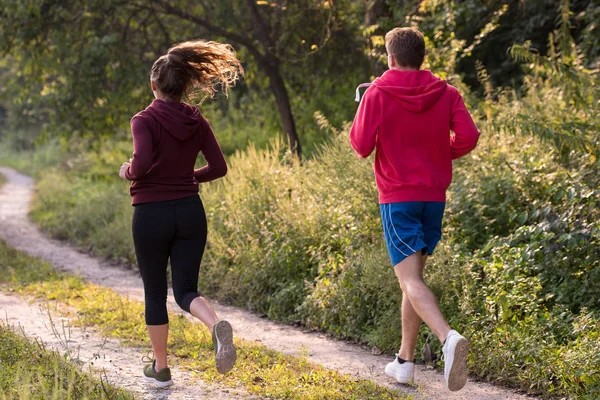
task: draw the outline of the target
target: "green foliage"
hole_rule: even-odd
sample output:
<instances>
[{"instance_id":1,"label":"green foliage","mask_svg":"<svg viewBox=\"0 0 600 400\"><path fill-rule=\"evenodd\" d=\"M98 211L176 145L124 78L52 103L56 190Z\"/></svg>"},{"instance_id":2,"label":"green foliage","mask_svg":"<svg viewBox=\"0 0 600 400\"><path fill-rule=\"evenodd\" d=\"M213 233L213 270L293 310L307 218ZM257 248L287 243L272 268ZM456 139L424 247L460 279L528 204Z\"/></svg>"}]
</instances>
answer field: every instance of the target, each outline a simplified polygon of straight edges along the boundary
<instances>
[{"instance_id":1,"label":"green foliage","mask_svg":"<svg viewBox=\"0 0 600 400\"><path fill-rule=\"evenodd\" d=\"M460 74L464 82L473 87L479 87L477 63L482 63L489 72L490 81L494 85L514 87L520 85L524 74L519 65L506 53L513 44L528 41L543 55L548 55L551 49L546 39L559 25L564 37L573 37L580 48L580 55L588 68L597 67L600 32L597 24L599 9L593 0L546 0L528 1L490 0L486 1L472 0L460 0L390 1L375 0L368 3L376 11L372 23L377 25L368 27L363 31L376 43L368 54L379 58L384 64L382 35L388 30L398 26L418 25L419 29L427 33L428 43L442 52L436 55L428 48L434 65L438 56L447 53L453 53L459 57L446 57L444 67L454 64L447 71Z\"/></svg>"},{"instance_id":2,"label":"green foliage","mask_svg":"<svg viewBox=\"0 0 600 400\"><path fill-rule=\"evenodd\" d=\"M358 48L355 5L348 1L338 2L302 1L291 2L257 3L235 0L194 4L173 0L153 3L85 0L70 2L22 2L11 0L1 0L0 22L4 28L0 35L0 50L9 56L0 63L0 77L4 83L0 89L0 96L8 111L8 128L13 130L26 124L43 125L44 131L54 136L103 138L118 135L119 130L126 129L131 116L149 104L152 98L148 78L151 63L176 42L197 38L224 41L234 45L246 70L246 79L235 91L237 100L234 106L219 107L221 112L232 116L220 121L225 149L230 152L246 146L249 137L263 146L284 131L280 111L291 106L281 98L289 96L299 135L310 152L323 139L312 117L315 108L331 114L337 124L352 117L352 88L366 73L367 63ZM255 129L248 129L248 115L252 118ZM343 74L322 72L343 70ZM332 88L341 89L332 97ZM208 105L208 115L216 106Z\"/></svg>"},{"instance_id":3,"label":"green foliage","mask_svg":"<svg viewBox=\"0 0 600 400\"><path fill-rule=\"evenodd\" d=\"M206 266L207 282L224 282L218 292L221 297L238 301L240 284L246 287L244 298L253 308L274 318L293 319L295 310L306 295L304 281L327 273L344 263L343 259L354 249L360 248L365 239L361 234L377 223L376 202L361 202L361 198L374 196L370 170L366 169L344 148L346 139L339 137L335 145L327 146L312 160L302 165L287 156L281 158L282 148L281 143L275 142L272 150L258 151L252 146L244 153L237 153L231 160L231 167L227 176L223 181L202 191L212 229L211 238L211 256ZM348 180L348 174L365 179ZM337 256L332 259L329 255L340 253L341 260ZM262 265L259 270L253 265ZM229 265L225 271L222 265Z\"/></svg>"},{"instance_id":4,"label":"green foliage","mask_svg":"<svg viewBox=\"0 0 600 400\"><path fill-rule=\"evenodd\" d=\"M233 154L238 150L244 149L251 143L260 148L267 147L268 143L275 137L283 138L283 132L277 118L276 105L272 99L257 92L252 92L241 95L236 90L232 90L228 99L221 96L214 101L206 101L201 108L202 113L208 120L218 140L222 150L227 155Z\"/></svg>"},{"instance_id":5,"label":"green foliage","mask_svg":"<svg viewBox=\"0 0 600 400\"><path fill-rule=\"evenodd\" d=\"M130 237L131 227L131 219L133 212L127 192L127 185L124 181L90 183L86 180L80 178L73 181L69 178L54 172L43 173L38 189L40 193L35 199L31 216L53 237L59 239L68 239L83 248L97 255L110 256L125 264L135 264L135 258Z\"/></svg>"},{"instance_id":6,"label":"green foliage","mask_svg":"<svg viewBox=\"0 0 600 400\"><path fill-rule=\"evenodd\" d=\"M538 137L545 141L552 143L559 152L562 162L571 167L597 162L600 157L600 137L597 133L600 128L600 107L597 100L600 96L600 86L598 82L598 71L587 70L571 48L572 42L562 44L563 50L558 54L551 53L550 57L542 57L531 49L529 41L521 46L514 45L510 51L517 60L527 62L528 75L525 79L523 89L527 94L523 100L515 104L498 122L497 129L504 129L512 133L520 133Z\"/></svg>"},{"instance_id":7,"label":"green foliage","mask_svg":"<svg viewBox=\"0 0 600 400\"><path fill-rule=\"evenodd\" d=\"M142 47L147 33L152 28L157 29L155 20L149 18L148 13L138 13L138 17L150 19L144 24L131 20L131 10L117 10L116 2L94 1L79 1L67 3L37 2L26 2L3 0L0 5L3 11L0 18L5 28L0 36L0 50L11 55L9 71L1 96L14 105L14 110L21 119L44 122L49 120L56 132L61 132L63 136L73 136L92 135L98 137L108 134L130 118L132 109L141 109L149 99L149 90L143 95L147 80L147 73L140 73L153 57L150 49Z\"/></svg>"},{"instance_id":8,"label":"green foliage","mask_svg":"<svg viewBox=\"0 0 600 400\"><path fill-rule=\"evenodd\" d=\"M312 328L327 332L337 337L361 341L389 352L398 347L400 338L397 333L401 331L399 315L401 300L401 292L389 262L385 248L379 245L357 250L343 264L320 275L309 286L309 293L298 311L305 325Z\"/></svg>"},{"instance_id":9,"label":"green foliage","mask_svg":"<svg viewBox=\"0 0 600 400\"><path fill-rule=\"evenodd\" d=\"M61 163L55 167L40 172L37 195L34 199L31 215L51 236L60 239L69 240L93 254L110 257L126 264L135 264L135 257L131 237L131 219L133 211L128 193L128 183L117 178L118 169L122 162L128 159L131 144L126 142L110 142L99 146L97 151L82 152L78 149L88 147L84 142L72 147L67 153L63 154ZM42 146L41 154L52 151L53 147ZM30 172L25 166L24 173Z\"/></svg>"},{"instance_id":10,"label":"green foliage","mask_svg":"<svg viewBox=\"0 0 600 400\"><path fill-rule=\"evenodd\" d=\"M2 0L0 19L4 28L0 35L0 49L9 55L0 62L0 97L8 111L7 128L12 131L31 125L53 135L102 137L118 135L133 114L147 105L152 98L147 79L151 63L175 42L197 37L233 42L246 68L246 80L234 91L235 105L206 104L206 112L218 126L217 132L227 153L243 148L250 140L261 148L284 132L273 92L274 73L284 79L301 142L309 154L329 137L320 131L312 116L318 110L337 127L353 117L352 88L382 71L384 61L383 32L397 25L418 26L426 35L428 51L426 66L455 84L461 84L459 73L471 84L477 85L478 62L486 67L490 83L506 85L522 78L524 72L505 51L514 43L529 40L541 55L550 55L552 47L546 37L558 26L557 41L572 35L580 46L577 56L589 68L594 68L600 36L596 24L598 9L591 0L549 0L514 3L510 1L441 0L390 2L381 0L367 2L345 1L260 2L253 6L238 0L190 5L177 0L160 1L156 3L83 0L67 3ZM570 127L549 128L545 125L534 128L567 131L571 128L585 133L585 128L576 124ZM20 135L24 142L29 142L30 132L23 130ZM257 17L265 24L256 23Z\"/></svg>"},{"instance_id":11,"label":"green foliage","mask_svg":"<svg viewBox=\"0 0 600 400\"><path fill-rule=\"evenodd\" d=\"M0 140L0 162L2 165L9 166L38 179L41 172L60 164L64 160L65 154L64 146L59 139L54 138L39 146L33 146L28 149L24 149L9 139Z\"/></svg>"},{"instance_id":12,"label":"green foliage","mask_svg":"<svg viewBox=\"0 0 600 400\"><path fill-rule=\"evenodd\" d=\"M520 67L507 53L513 44L531 41L534 48L542 55L549 55L551 48L547 41L548 36L560 25L564 37L574 37L576 42L585 45L581 47L582 55L591 65L598 57L590 47L598 47L600 36L596 25L592 21L598 11L593 1L583 0L545 0L517 2L502 0L495 0L483 2L474 0L456 2L456 34L458 38L465 40L471 49L470 57L462 59L458 66L459 70L464 74L466 83L477 85L475 64L479 61L483 63L489 71L492 82L500 86L514 86L521 83L524 74ZM496 19L496 28L483 38L479 37L480 32L486 30L485 25ZM498 17L497 12L504 7L505 11Z\"/></svg>"}]
</instances>

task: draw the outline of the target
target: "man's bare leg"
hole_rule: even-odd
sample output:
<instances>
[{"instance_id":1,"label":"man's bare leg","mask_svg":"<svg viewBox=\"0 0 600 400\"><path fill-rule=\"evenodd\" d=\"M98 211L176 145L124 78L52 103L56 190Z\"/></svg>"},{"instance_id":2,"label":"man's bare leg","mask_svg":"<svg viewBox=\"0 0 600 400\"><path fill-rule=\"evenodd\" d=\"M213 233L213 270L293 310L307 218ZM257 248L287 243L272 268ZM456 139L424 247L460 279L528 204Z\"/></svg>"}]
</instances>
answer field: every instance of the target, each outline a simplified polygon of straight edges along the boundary
<instances>
[{"instance_id":1,"label":"man's bare leg","mask_svg":"<svg viewBox=\"0 0 600 400\"><path fill-rule=\"evenodd\" d=\"M401 315L402 317L402 338L401 345L398 356L407 361L414 361L414 356L419 329L422 321L412 305L407 294L403 294L402 301ZM421 257L421 266L420 273L422 279L423 277L423 272L427 256L426 254Z\"/></svg>"},{"instance_id":2,"label":"man's bare leg","mask_svg":"<svg viewBox=\"0 0 600 400\"><path fill-rule=\"evenodd\" d=\"M393 267L399 282L404 296L408 297L413 310L431 329L441 342L443 343L451 329L440 312L435 296L426 285L423 279L422 272L422 258L419 253L415 253L405 259ZM408 331L409 341L412 337L416 344L416 335L414 335L415 323L414 315L407 309L408 318L412 318L410 324L412 331Z\"/></svg>"}]
</instances>

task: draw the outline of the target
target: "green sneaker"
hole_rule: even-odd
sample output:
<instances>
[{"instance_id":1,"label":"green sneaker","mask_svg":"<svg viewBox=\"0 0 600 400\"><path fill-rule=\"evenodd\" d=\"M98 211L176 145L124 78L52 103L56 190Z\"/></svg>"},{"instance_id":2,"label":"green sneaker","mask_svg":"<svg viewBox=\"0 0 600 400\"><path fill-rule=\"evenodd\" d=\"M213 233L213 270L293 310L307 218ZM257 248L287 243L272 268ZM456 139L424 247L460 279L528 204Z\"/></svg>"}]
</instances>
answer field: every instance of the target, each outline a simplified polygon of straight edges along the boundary
<instances>
[{"instance_id":1,"label":"green sneaker","mask_svg":"<svg viewBox=\"0 0 600 400\"><path fill-rule=\"evenodd\" d=\"M158 373L155 369L156 360L154 359L151 364L147 364L144 368L143 372L146 380L156 385L161 388L165 388L174 384L171 378L170 368L163 368Z\"/></svg>"},{"instance_id":2,"label":"green sneaker","mask_svg":"<svg viewBox=\"0 0 600 400\"><path fill-rule=\"evenodd\" d=\"M215 349L215 358L217 371L223 375L232 369L235 363L237 355L236 354L236 349L233 343L233 336L231 324L224 320L220 320L214 325L212 333L212 338Z\"/></svg>"}]
</instances>

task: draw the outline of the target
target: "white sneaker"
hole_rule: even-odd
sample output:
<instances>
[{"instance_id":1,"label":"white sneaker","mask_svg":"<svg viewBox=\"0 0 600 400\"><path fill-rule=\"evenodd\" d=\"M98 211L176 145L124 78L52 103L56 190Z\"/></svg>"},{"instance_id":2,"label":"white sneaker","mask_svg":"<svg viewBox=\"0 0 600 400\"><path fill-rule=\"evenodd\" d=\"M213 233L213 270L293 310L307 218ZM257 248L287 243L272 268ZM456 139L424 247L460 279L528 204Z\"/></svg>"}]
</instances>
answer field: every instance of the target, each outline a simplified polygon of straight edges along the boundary
<instances>
[{"instance_id":1,"label":"white sneaker","mask_svg":"<svg viewBox=\"0 0 600 400\"><path fill-rule=\"evenodd\" d=\"M451 391L457 391L463 388L467 381L467 357L470 344L468 340L454 330L451 330L446 338L443 350L445 365L444 375L448 389Z\"/></svg>"},{"instance_id":2,"label":"white sneaker","mask_svg":"<svg viewBox=\"0 0 600 400\"><path fill-rule=\"evenodd\" d=\"M397 356L394 361L387 364L385 368L385 374L390 377L396 379L399 383L406 384L412 384L414 380L414 362L405 361L404 363L400 363Z\"/></svg>"}]
</instances>

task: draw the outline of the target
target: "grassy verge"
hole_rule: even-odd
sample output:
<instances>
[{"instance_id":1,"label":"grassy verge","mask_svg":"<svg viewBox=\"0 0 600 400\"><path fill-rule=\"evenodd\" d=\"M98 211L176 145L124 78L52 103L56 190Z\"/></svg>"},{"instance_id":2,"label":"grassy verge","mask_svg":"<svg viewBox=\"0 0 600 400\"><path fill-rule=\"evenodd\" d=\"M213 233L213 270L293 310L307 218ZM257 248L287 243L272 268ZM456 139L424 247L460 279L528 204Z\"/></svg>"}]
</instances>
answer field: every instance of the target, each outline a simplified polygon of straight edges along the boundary
<instances>
[{"instance_id":1,"label":"grassy verge","mask_svg":"<svg viewBox=\"0 0 600 400\"><path fill-rule=\"evenodd\" d=\"M179 365L198 374L201 379L233 387L242 385L251 393L271 398L292 399L388 399L406 398L398 392L382 388L369 381L356 379L312 364L301 358L287 356L252 343L236 339L239 352L234 374L219 375L214 367L214 355L209 332L200 324L192 323L182 316L170 315L169 349ZM105 335L121 339L132 345L149 346L145 329L142 305L128 300L108 289L88 284L77 278L58 273L48 264L10 248L0 241L0 274L3 285L26 295L60 302L77 309L79 323L96 327Z\"/></svg>"},{"instance_id":2,"label":"grassy verge","mask_svg":"<svg viewBox=\"0 0 600 400\"><path fill-rule=\"evenodd\" d=\"M16 399L24 400L37 399L114 399L134 399L133 395L126 391L114 388L106 382L91 375L82 372L78 366L70 364L59 353L47 351L40 342L30 342L0 322L0 398L5 400Z\"/></svg>"}]
</instances>

